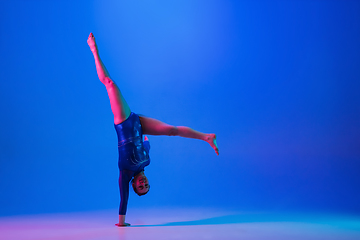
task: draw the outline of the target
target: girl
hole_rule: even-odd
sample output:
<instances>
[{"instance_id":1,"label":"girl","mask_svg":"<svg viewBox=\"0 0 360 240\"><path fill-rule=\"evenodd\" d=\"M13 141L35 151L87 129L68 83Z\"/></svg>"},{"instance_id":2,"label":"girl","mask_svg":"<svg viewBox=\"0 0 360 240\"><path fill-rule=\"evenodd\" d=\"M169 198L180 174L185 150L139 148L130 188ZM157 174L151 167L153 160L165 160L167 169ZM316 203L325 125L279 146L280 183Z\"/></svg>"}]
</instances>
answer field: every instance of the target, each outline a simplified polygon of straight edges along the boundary
<instances>
[{"instance_id":1,"label":"girl","mask_svg":"<svg viewBox=\"0 0 360 240\"><path fill-rule=\"evenodd\" d=\"M119 212L119 223L115 224L118 226L130 226L125 221L129 191L129 183L132 182L132 186L135 192L140 196L146 194L150 188L149 182L144 173L144 168L150 164L149 152L150 146L146 135L143 141L143 134L150 135L157 135L178 136L202 140L208 142L215 151L218 156L220 154L217 146L215 134L206 134L184 126L172 126L155 119L138 115L132 112L116 84L110 77L100 58L94 36L90 32L87 42L94 56L97 73L100 80L105 86L110 100L111 107L114 117L114 123L118 138L118 145L119 155L118 166L120 171L119 182L120 196L121 198Z\"/></svg>"}]
</instances>

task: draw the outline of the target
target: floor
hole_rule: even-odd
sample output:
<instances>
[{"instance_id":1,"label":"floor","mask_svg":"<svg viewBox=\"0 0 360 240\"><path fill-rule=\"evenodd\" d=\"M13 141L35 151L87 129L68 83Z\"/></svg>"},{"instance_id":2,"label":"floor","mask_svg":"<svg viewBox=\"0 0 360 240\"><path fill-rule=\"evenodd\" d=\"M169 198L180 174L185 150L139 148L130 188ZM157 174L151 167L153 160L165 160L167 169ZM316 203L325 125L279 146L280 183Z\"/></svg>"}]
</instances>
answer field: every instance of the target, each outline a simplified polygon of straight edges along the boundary
<instances>
[{"instance_id":1,"label":"floor","mask_svg":"<svg viewBox=\"0 0 360 240\"><path fill-rule=\"evenodd\" d=\"M158 209L128 209L127 222L131 223L130 227L121 228L114 226L117 219L116 210L110 210L94 212L49 214L22 216L0 217L0 240L28 240L32 239L41 240L61 240L108 240L120 240L154 239L158 240L185 239L201 239L228 240L237 239L246 240L275 239L279 240L286 239L304 239L308 240L315 239L339 239L343 240L360 239L360 217L340 215L318 214L250 213L215 209L183 208L162 208Z\"/></svg>"}]
</instances>

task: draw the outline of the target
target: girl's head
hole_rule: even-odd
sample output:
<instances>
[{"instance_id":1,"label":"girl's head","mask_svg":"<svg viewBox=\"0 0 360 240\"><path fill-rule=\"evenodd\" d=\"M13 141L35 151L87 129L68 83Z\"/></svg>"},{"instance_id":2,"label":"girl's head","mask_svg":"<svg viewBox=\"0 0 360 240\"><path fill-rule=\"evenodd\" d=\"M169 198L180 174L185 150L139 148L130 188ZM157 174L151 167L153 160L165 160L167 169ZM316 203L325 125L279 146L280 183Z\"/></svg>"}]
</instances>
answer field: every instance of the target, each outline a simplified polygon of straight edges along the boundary
<instances>
[{"instance_id":1,"label":"girl's head","mask_svg":"<svg viewBox=\"0 0 360 240\"><path fill-rule=\"evenodd\" d=\"M148 180L143 171L141 172L135 176L134 177L132 181L132 186L134 190L134 192L138 194L140 196L144 195L149 191L150 187Z\"/></svg>"}]
</instances>

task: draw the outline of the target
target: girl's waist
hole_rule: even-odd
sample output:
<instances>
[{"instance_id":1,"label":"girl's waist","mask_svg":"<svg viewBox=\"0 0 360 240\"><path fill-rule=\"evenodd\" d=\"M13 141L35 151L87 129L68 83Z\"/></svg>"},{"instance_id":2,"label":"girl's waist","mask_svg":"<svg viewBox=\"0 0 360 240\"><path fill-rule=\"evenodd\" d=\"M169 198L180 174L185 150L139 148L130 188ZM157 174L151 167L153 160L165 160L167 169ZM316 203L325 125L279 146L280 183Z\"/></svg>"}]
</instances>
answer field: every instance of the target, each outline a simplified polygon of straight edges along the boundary
<instances>
[{"instance_id":1,"label":"girl's waist","mask_svg":"<svg viewBox=\"0 0 360 240\"><path fill-rule=\"evenodd\" d=\"M118 142L118 148L119 148L126 145L130 143L132 143L136 146L137 145L141 145L141 138L140 136L137 136L133 137L129 137L125 139L123 139L119 141Z\"/></svg>"}]
</instances>

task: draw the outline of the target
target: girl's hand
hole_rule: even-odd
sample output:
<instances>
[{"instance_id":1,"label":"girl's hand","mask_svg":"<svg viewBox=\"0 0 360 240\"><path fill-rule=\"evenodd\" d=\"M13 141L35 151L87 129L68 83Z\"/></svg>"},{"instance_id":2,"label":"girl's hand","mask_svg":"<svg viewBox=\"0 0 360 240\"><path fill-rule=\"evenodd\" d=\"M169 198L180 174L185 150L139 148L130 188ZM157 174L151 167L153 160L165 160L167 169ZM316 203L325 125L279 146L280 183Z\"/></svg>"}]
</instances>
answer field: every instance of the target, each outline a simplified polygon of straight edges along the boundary
<instances>
[{"instance_id":1,"label":"girl's hand","mask_svg":"<svg viewBox=\"0 0 360 240\"><path fill-rule=\"evenodd\" d=\"M123 227L130 226L130 224L128 223L121 224L119 223L114 224L119 227Z\"/></svg>"}]
</instances>

